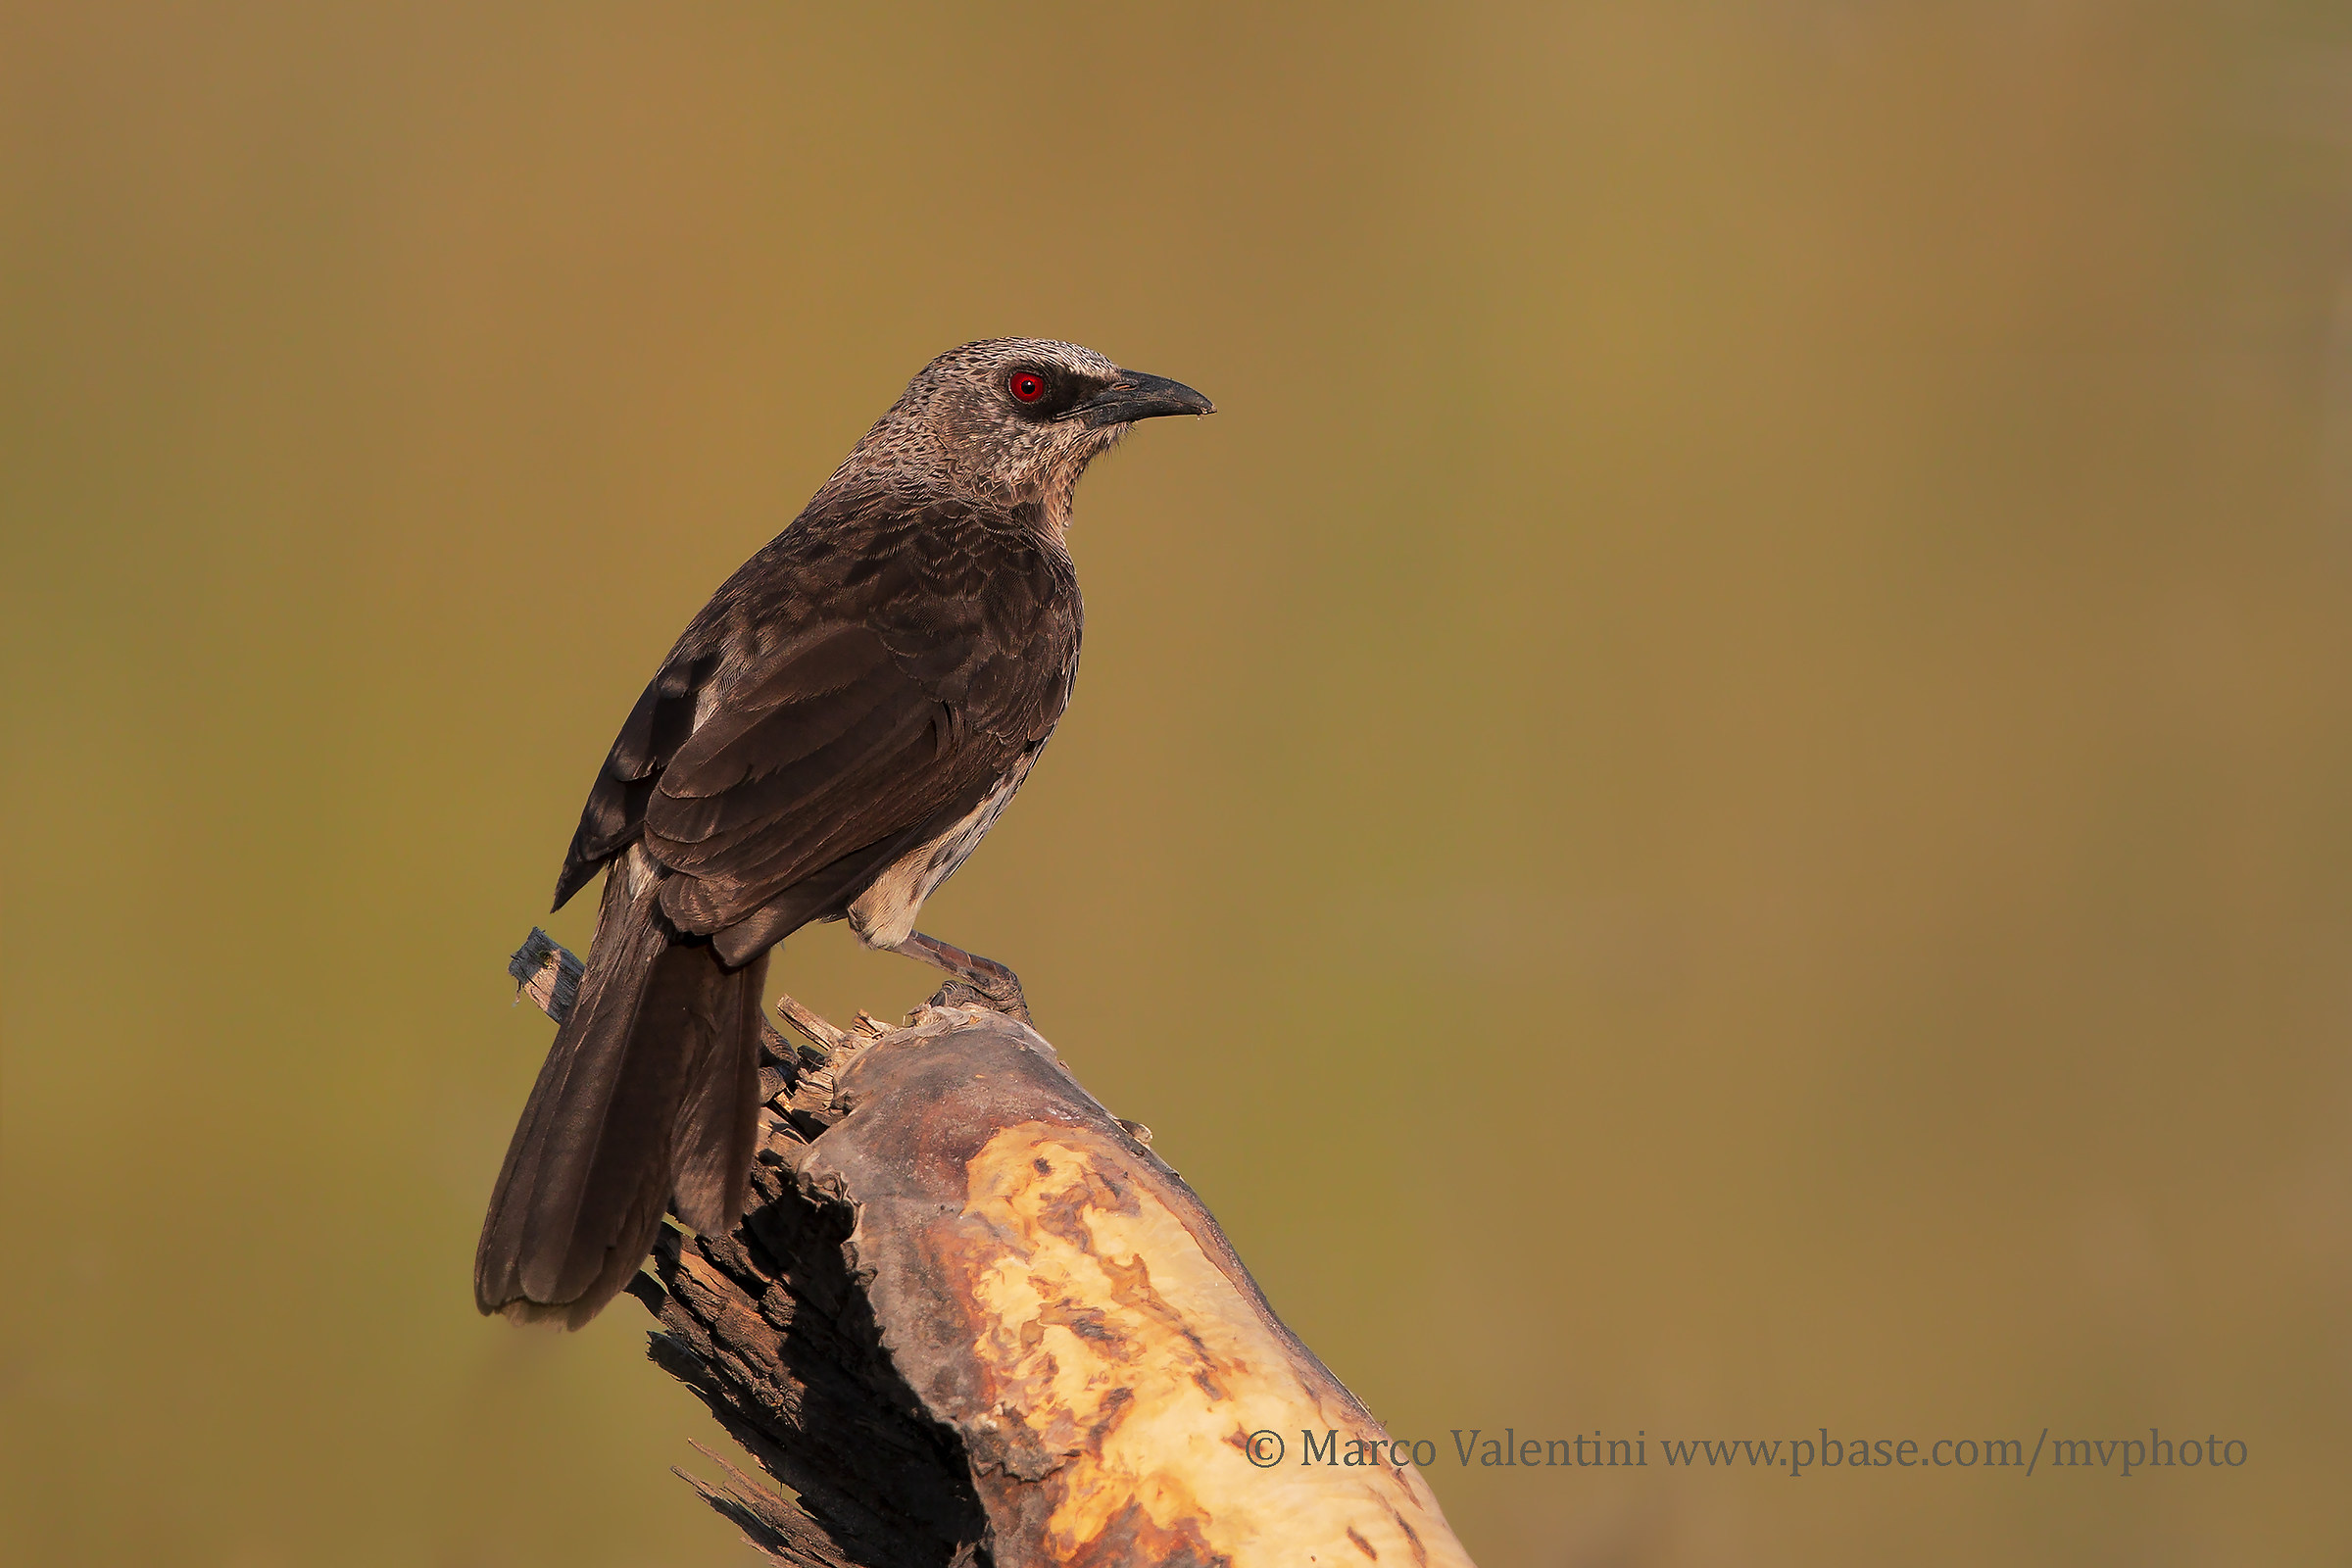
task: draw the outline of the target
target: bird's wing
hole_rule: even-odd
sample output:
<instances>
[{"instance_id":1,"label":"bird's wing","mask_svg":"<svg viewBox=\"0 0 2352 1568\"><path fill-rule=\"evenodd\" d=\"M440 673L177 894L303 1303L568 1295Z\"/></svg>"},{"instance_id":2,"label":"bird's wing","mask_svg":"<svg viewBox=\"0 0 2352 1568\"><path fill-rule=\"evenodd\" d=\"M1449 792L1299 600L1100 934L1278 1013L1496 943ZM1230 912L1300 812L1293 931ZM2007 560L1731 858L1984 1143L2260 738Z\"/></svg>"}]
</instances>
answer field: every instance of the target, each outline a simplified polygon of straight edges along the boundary
<instances>
[{"instance_id":1,"label":"bird's wing","mask_svg":"<svg viewBox=\"0 0 2352 1568\"><path fill-rule=\"evenodd\" d=\"M984 527L970 513L936 507L858 524L858 518L754 558L697 621L625 723L589 802L560 891L587 880L598 862L638 838L667 871L662 906L682 929L713 933L747 917L781 891L857 852L918 827L985 788L1050 733L1066 702L1077 647L1077 596L1066 559L1026 531Z\"/></svg>"},{"instance_id":2,"label":"bird's wing","mask_svg":"<svg viewBox=\"0 0 2352 1568\"><path fill-rule=\"evenodd\" d=\"M716 657L693 653L681 644L652 680L625 720L593 784L559 876L553 906L560 909L608 863L638 839L659 772L692 732L702 692L716 669Z\"/></svg>"}]
</instances>

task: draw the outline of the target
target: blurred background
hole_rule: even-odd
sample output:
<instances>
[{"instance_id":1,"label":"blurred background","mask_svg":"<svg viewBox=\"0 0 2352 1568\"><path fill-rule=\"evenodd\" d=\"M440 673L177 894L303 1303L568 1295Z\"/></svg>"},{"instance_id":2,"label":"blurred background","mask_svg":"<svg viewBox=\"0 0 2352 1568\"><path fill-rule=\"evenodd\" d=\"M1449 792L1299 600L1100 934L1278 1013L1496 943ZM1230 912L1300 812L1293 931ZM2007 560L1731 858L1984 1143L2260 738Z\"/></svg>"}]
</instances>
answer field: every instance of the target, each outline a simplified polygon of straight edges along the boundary
<instances>
[{"instance_id":1,"label":"blurred background","mask_svg":"<svg viewBox=\"0 0 2352 1568\"><path fill-rule=\"evenodd\" d=\"M502 973L545 900L591 773L649 671L711 588L786 520L930 354L984 334L1064 336L1210 392L1216 419L1147 426L1084 485L1074 535L1091 625L1076 707L1027 792L924 924L1016 966L1065 1058L1200 1189L1284 1315L1397 1435L1439 1443L1432 1483L1474 1555L1503 1565L2341 1563L2352 1543L2352 13L2315 5L1020 6L877 14L777 5L67 5L0 6L0 632L7 710L0 1171L18 1240L0 1338L0 1531L22 1563L738 1565L751 1554L665 1471L715 1426L641 1354L646 1319L626 1300L572 1338L476 1318L469 1258L487 1191L551 1032ZM1659 1437L1786 1438L2219 1436L2246 1458L2221 1470L1712 1472L1662 1467ZM772 979L834 1016L904 1011L932 979L827 927L792 941ZM1648 1436L1642 1470L1461 1469L1449 1431ZM581 945L593 898L551 923Z\"/></svg>"}]
</instances>

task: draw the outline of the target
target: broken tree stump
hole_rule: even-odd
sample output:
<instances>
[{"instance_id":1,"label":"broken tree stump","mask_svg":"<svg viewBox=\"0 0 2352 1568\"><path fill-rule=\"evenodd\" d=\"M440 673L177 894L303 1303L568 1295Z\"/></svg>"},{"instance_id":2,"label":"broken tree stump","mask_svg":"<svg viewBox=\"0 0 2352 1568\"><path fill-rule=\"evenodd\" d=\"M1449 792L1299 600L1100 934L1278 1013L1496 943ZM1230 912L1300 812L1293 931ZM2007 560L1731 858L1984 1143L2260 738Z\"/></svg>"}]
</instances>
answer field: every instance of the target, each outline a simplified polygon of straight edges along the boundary
<instances>
[{"instance_id":1,"label":"broken tree stump","mask_svg":"<svg viewBox=\"0 0 2352 1568\"><path fill-rule=\"evenodd\" d=\"M784 998L778 1008L809 1045L769 1032L760 1144L746 1219L725 1238L669 1230L630 1289L661 1320L648 1354L689 1386L792 1497L719 1459L724 1485L685 1478L775 1561L801 1568L1367 1564L1470 1568L1427 1483L1359 1402L1279 1320L1198 1197L1146 1147L1150 1132L1112 1116L1078 1085L1041 1036L952 985L898 1029L865 1017L844 1032ZM536 929L510 968L535 1002L560 1019L576 988L578 961Z\"/></svg>"}]
</instances>

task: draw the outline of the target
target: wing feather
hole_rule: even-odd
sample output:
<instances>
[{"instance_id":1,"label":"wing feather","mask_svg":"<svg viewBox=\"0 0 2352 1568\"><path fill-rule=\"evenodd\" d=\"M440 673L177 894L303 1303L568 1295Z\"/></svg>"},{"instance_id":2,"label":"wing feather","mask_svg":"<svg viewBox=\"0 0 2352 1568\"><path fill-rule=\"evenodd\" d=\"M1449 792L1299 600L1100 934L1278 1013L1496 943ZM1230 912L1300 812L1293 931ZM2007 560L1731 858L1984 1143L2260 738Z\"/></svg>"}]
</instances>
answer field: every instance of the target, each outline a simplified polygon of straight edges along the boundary
<instances>
[{"instance_id":1,"label":"wing feather","mask_svg":"<svg viewBox=\"0 0 2352 1568\"><path fill-rule=\"evenodd\" d=\"M1050 734L1067 701L1078 649L1081 610L1068 558L1024 516L988 515L960 500L887 496L802 521L744 565L696 619L631 712L591 793L559 885L559 903L630 843L640 842L662 870L662 909L682 930L716 934L748 921L732 952L839 905L889 861L888 847L915 840L944 811L964 809Z\"/></svg>"}]
</instances>

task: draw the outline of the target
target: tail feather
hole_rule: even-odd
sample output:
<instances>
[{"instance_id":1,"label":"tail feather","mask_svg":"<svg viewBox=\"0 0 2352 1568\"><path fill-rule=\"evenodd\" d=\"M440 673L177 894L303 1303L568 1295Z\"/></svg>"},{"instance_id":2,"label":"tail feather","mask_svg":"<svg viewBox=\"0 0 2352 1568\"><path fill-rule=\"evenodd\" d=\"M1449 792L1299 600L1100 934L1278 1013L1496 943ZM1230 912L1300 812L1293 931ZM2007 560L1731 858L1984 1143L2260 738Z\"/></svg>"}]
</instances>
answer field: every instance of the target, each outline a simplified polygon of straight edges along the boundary
<instances>
[{"instance_id":1,"label":"tail feather","mask_svg":"<svg viewBox=\"0 0 2352 1568\"><path fill-rule=\"evenodd\" d=\"M736 972L723 970L711 946L691 949L704 961L694 975L703 988L694 1001L705 1012L700 1026L712 1040L734 1043L731 1049L714 1050L692 1079L678 1117L670 1195L680 1220L699 1232L725 1234L739 1222L748 1201L750 1167L758 1131L760 1040L766 952ZM704 978L715 968L724 982L710 985Z\"/></svg>"},{"instance_id":2,"label":"tail feather","mask_svg":"<svg viewBox=\"0 0 2352 1568\"><path fill-rule=\"evenodd\" d=\"M728 1230L743 1213L756 1128L758 1041L764 955L737 970L725 967L708 939L682 939L659 915L659 882L637 851L612 866L576 1007L561 1026L521 1117L493 1194L476 1256L476 1302L483 1311L582 1325L621 1289L650 1251L674 1195L685 1222L700 1230Z\"/></svg>"}]
</instances>

